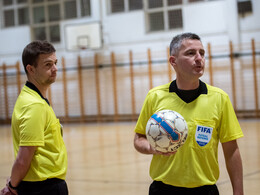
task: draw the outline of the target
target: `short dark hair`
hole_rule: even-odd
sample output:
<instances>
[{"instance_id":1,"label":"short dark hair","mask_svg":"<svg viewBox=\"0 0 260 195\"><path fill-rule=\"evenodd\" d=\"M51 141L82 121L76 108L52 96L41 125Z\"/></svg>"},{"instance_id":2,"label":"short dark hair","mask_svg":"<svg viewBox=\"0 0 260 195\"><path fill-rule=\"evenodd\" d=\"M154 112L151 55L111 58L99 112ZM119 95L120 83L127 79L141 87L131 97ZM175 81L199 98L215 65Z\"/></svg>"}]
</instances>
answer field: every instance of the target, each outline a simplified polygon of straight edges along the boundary
<instances>
[{"instance_id":1,"label":"short dark hair","mask_svg":"<svg viewBox=\"0 0 260 195\"><path fill-rule=\"evenodd\" d=\"M29 64L35 67L37 66L38 58L40 54L48 54L56 52L56 51L52 44L46 41L37 40L28 44L24 49L22 55L22 60L25 71L27 74L26 66Z\"/></svg>"},{"instance_id":2,"label":"short dark hair","mask_svg":"<svg viewBox=\"0 0 260 195\"><path fill-rule=\"evenodd\" d=\"M188 39L193 39L201 41L201 39L197 34L191 33L182 33L184 34L180 34L174 37L173 38L170 44L170 55L174 55L177 54L181 46L183 40Z\"/></svg>"}]
</instances>

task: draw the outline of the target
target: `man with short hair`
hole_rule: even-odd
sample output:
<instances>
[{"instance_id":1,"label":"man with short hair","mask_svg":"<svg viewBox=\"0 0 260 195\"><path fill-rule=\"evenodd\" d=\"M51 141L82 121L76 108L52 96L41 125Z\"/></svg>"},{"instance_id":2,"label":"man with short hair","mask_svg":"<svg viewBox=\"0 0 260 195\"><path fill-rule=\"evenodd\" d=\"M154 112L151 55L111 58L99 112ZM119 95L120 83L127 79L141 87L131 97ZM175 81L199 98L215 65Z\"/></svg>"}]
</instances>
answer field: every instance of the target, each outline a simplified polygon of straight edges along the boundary
<instances>
[{"instance_id":1,"label":"man with short hair","mask_svg":"<svg viewBox=\"0 0 260 195\"><path fill-rule=\"evenodd\" d=\"M135 128L134 147L141 153L153 155L150 167L150 176L154 181L150 186L149 195L193 195L197 194L204 195L219 195L216 183L219 177L218 152L218 147L219 141L222 145L227 168L233 189L233 195L243 195L243 178L242 163L239 150L236 139L244 137L228 95L223 90L209 85L203 82L199 79L204 73L205 61L205 50L198 35L191 33L184 33L174 37L170 45L170 54L169 61L176 72L176 79L170 83L151 89L146 97ZM147 139L145 134L147 122L152 115L161 110L173 110L181 114L186 121L189 129L187 140L183 146L179 148L177 152L163 153L152 148ZM210 138L201 144L199 136L196 136L200 133ZM207 128L207 132L199 132L202 128Z\"/></svg>"},{"instance_id":2,"label":"man with short hair","mask_svg":"<svg viewBox=\"0 0 260 195\"><path fill-rule=\"evenodd\" d=\"M28 80L22 90L16 102L12 116L12 129L13 143L15 155L15 161L12 168L11 176L8 180L6 187L1 191L1 195L11 194L28 195L68 195L68 189L65 180L67 169L67 152L63 141L61 125L54 112L47 98L47 91L51 84L55 82L57 71L57 65L56 50L51 44L46 41L33 41L25 47L22 56L23 64Z\"/></svg>"}]
</instances>

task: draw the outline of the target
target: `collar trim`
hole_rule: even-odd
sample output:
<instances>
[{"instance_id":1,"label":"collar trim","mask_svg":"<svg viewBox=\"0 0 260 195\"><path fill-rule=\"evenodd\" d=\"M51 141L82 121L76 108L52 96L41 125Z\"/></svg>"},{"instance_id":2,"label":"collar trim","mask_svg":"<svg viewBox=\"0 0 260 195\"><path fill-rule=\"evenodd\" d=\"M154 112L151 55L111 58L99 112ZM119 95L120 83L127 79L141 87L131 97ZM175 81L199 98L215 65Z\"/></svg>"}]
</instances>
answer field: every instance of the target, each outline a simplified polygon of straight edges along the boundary
<instances>
[{"instance_id":1,"label":"collar trim","mask_svg":"<svg viewBox=\"0 0 260 195\"><path fill-rule=\"evenodd\" d=\"M32 83L28 81L27 81L25 85L39 94L43 100L44 99L47 103L49 106L50 104L47 98L44 98L38 88Z\"/></svg>"},{"instance_id":2,"label":"collar trim","mask_svg":"<svg viewBox=\"0 0 260 195\"><path fill-rule=\"evenodd\" d=\"M206 84L200 80L199 81L199 94L207 94L208 92ZM170 93L173 92L177 93L179 89L178 89L176 80L172 81L169 87L169 91Z\"/></svg>"}]
</instances>

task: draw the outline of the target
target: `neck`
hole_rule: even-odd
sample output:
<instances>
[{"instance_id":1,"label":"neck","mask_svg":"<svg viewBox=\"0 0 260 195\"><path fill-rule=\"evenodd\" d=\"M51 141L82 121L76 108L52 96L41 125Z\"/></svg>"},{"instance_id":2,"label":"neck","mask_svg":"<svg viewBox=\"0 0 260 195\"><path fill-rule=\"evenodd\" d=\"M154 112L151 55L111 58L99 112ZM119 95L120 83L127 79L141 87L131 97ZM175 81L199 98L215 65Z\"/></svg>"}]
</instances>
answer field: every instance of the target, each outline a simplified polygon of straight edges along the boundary
<instances>
[{"instance_id":1,"label":"neck","mask_svg":"<svg viewBox=\"0 0 260 195\"><path fill-rule=\"evenodd\" d=\"M178 89L185 90L190 90L197 89L199 86L199 79L195 80L196 81L184 80L176 78L176 82Z\"/></svg>"},{"instance_id":2,"label":"neck","mask_svg":"<svg viewBox=\"0 0 260 195\"><path fill-rule=\"evenodd\" d=\"M39 83L32 79L28 79L28 81L35 85L40 92L43 97L46 98L47 98L47 91L49 86L44 86L39 84Z\"/></svg>"}]
</instances>

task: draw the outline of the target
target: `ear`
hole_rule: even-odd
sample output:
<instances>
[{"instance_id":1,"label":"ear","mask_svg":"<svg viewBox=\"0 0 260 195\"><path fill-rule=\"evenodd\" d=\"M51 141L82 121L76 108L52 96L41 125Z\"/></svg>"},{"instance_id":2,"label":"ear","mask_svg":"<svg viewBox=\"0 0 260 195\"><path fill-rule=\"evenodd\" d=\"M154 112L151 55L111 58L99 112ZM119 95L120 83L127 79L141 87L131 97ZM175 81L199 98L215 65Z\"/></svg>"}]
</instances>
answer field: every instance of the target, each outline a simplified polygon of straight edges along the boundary
<instances>
[{"instance_id":1,"label":"ear","mask_svg":"<svg viewBox=\"0 0 260 195\"><path fill-rule=\"evenodd\" d=\"M34 71L34 67L32 65L28 64L26 67L27 72L29 73L33 73Z\"/></svg>"},{"instance_id":2,"label":"ear","mask_svg":"<svg viewBox=\"0 0 260 195\"><path fill-rule=\"evenodd\" d=\"M174 68L176 64L176 57L174 56L170 56L169 58L169 62L172 66Z\"/></svg>"}]
</instances>

